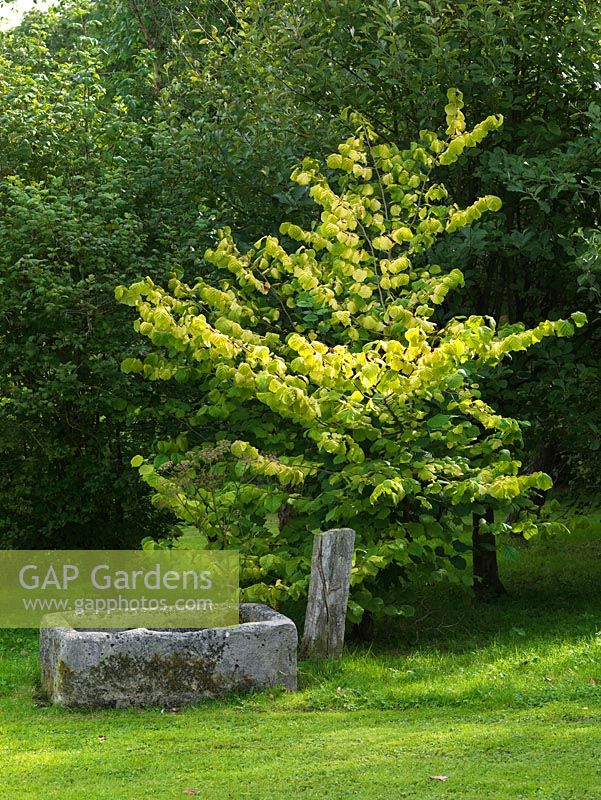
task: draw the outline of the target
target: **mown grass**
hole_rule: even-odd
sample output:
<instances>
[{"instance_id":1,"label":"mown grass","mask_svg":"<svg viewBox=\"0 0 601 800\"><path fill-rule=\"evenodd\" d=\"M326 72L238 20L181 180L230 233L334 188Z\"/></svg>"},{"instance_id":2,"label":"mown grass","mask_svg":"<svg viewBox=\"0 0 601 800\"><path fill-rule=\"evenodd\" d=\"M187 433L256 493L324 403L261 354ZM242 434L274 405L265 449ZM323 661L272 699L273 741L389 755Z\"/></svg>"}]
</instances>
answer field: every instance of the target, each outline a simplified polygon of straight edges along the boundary
<instances>
[{"instance_id":1,"label":"mown grass","mask_svg":"<svg viewBox=\"0 0 601 800\"><path fill-rule=\"evenodd\" d=\"M175 713L160 709L75 712L36 705L37 638L28 631L0 633L0 798L90 799L176 798L193 789L205 800L288 798L368 799L421 798L601 800L601 520L597 513L590 528L579 527L568 537L536 541L520 549L520 559L502 564L509 596L493 603L475 604L468 595L449 589L418 605L417 619L386 628L371 647L350 647L343 661L317 666L301 664L301 691L295 695L276 691L207 704ZM435 781L430 776L447 776L447 781Z\"/></svg>"}]
</instances>

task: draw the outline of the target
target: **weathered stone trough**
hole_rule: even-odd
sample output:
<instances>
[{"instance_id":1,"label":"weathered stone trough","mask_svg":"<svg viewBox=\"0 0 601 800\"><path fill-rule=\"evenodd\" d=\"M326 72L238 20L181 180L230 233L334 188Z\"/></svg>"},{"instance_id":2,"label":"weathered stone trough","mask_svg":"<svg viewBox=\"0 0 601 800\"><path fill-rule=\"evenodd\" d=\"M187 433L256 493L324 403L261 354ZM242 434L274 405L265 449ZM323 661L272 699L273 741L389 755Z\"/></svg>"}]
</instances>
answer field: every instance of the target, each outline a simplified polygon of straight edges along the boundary
<instances>
[{"instance_id":1,"label":"weathered stone trough","mask_svg":"<svg viewBox=\"0 0 601 800\"><path fill-rule=\"evenodd\" d=\"M240 625L232 628L158 630L141 628L116 630L71 628L67 617L52 617L52 627L43 627L40 636L42 685L53 703L69 707L179 706L198 702L203 699L281 686L294 691L297 687L297 630L291 620L266 606L257 604L241 604L240 609Z\"/></svg>"}]
</instances>

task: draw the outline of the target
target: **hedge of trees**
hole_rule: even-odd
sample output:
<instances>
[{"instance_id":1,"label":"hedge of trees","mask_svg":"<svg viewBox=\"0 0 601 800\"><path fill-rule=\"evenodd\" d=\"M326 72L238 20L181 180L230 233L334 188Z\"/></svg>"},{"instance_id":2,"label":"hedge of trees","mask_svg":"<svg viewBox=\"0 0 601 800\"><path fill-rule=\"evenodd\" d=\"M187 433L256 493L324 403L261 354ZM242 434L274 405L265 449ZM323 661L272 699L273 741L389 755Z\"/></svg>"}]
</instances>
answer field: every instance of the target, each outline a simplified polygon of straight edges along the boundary
<instances>
[{"instance_id":1,"label":"hedge of trees","mask_svg":"<svg viewBox=\"0 0 601 800\"><path fill-rule=\"evenodd\" d=\"M132 311L114 299L115 286L205 287L206 292L233 291L214 255L235 242L242 257L260 239L259 252L282 231L280 244L289 258L297 246L315 247L297 232L316 230L314 177L314 161L290 183L289 175L306 156L322 163L342 143L359 135L357 170L376 167L375 147L397 147L405 153L426 129L451 138L466 134L444 122L445 108L462 97L471 124L495 115L504 123L475 148L458 146L457 158L427 167L434 186L444 166L444 208L475 208L481 197L500 197L502 208L436 237L416 255L416 268L448 277L461 270L464 284L433 310L436 330L447 331L473 317L511 337L548 319L554 331L577 310L585 313L589 324L549 337L526 352L520 347L500 365L474 360L482 402L504 417L526 421L511 447L520 474L549 472L556 481L595 490L601 473L600 373L601 243L601 107L599 103L601 9L592 0L464 0L274 2L270 0L105 0L101 2L63 2L47 13L31 12L18 28L0 34L0 135L3 143L0 182L0 305L2 357L0 376L0 541L4 547L135 546L144 537L167 539L174 532L192 537L199 520L174 518L172 504L156 498L129 463L138 455L162 468L222 446L197 417L213 403L208 386L190 379L189 365L174 373L174 380L146 380L128 367L151 359L156 346L134 331ZM276 542L329 521L273 495L254 521ZM311 549L305 534L301 549L279 561L275 546L257 550L248 583L290 586L303 578L302 560ZM303 321L293 316L288 334L321 330L327 315L301 302ZM466 539L445 529L449 547L433 555L461 565ZM367 344L361 321L350 320L358 339L343 343L354 354ZM421 524L395 489L408 524L440 525L439 517ZM209 484L224 485L219 458L211 463ZM415 531L397 535L414 546L413 565L421 563ZM342 163L330 156L323 180L334 180ZM361 274L361 282L382 287L381 277ZM448 416L435 397L431 415ZM477 518L490 511L472 498ZM265 334L259 316L249 329ZM440 348L446 334L438 334L430 345ZM169 356L167 339L157 353ZM232 239L217 233L227 225Z\"/></svg>"}]
</instances>

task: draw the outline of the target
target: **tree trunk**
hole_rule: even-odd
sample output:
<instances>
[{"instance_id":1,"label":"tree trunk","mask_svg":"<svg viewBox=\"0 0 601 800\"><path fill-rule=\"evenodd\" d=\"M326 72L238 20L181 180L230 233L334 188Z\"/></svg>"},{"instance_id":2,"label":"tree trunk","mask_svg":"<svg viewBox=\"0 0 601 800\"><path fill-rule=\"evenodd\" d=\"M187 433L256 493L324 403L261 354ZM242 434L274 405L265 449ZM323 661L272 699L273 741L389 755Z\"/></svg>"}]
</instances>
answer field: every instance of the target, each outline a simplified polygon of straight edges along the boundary
<instances>
[{"instance_id":1,"label":"tree trunk","mask_svg":"<svg viewBox=\"0 0 601 800\"><path fill-rule=\"evenodd\" d=\"M350 637L354 642L363 643L368 643L373 641L375 633L375 627L373 615L369 611L364 611L363 615L360 622L352 627L350 633Z\"/></svg>"},{"instance_id":2,"label":"tree trunk","mask_svg":"<svg viewBox=\"0 0 601 800\"><path fill-rule=\"evenodd\" d=\"M472 524L473 575L473 585L476 596L483 598L508 594L500 579L497 559L496 538L492 532L481 532L480 525L482 519L491 524L494 520L494 512L492 508L487 510L484 517L474 514Z\"/></svg>"}]
</instances>

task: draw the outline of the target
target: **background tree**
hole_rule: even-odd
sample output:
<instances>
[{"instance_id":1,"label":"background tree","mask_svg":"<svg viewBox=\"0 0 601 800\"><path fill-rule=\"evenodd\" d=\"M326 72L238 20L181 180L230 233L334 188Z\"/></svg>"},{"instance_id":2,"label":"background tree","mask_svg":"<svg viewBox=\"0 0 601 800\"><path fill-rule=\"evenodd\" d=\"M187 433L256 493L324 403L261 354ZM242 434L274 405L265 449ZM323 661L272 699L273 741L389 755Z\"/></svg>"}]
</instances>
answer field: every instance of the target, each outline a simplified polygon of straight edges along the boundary
<instances>
[{"instance_id":1,"label":"background tree","mask_svg":"<svg viewBox=\"0 0 601 800\"><path fill-rule=\"evenodd\" d=\"M74 7L59 14L35 15L19 30L4 34L0 42L0 79L3 89L0 128L4 144L0 185L0 299L3 412L0 423L0 506L0 540L4 546L121 546L135 543L161 519L140 499L144 493L131 474L129 460L142 441L153 442L165 397L146 387L133 387L118 365L133 344L125 315L113 302L114 284L149 268L161 275L191 254L195 240L210 223L198 219L198 204L184 212L163 202L170 193L164 182L173 178L163 166L153 140L156 128L139 114L139 106L128 95L109 90L103 76L105 52L93 34L97 27L85 10ZM181 230L181 215L186 218L186 230Z\"/></svg>"}]
</instances>

